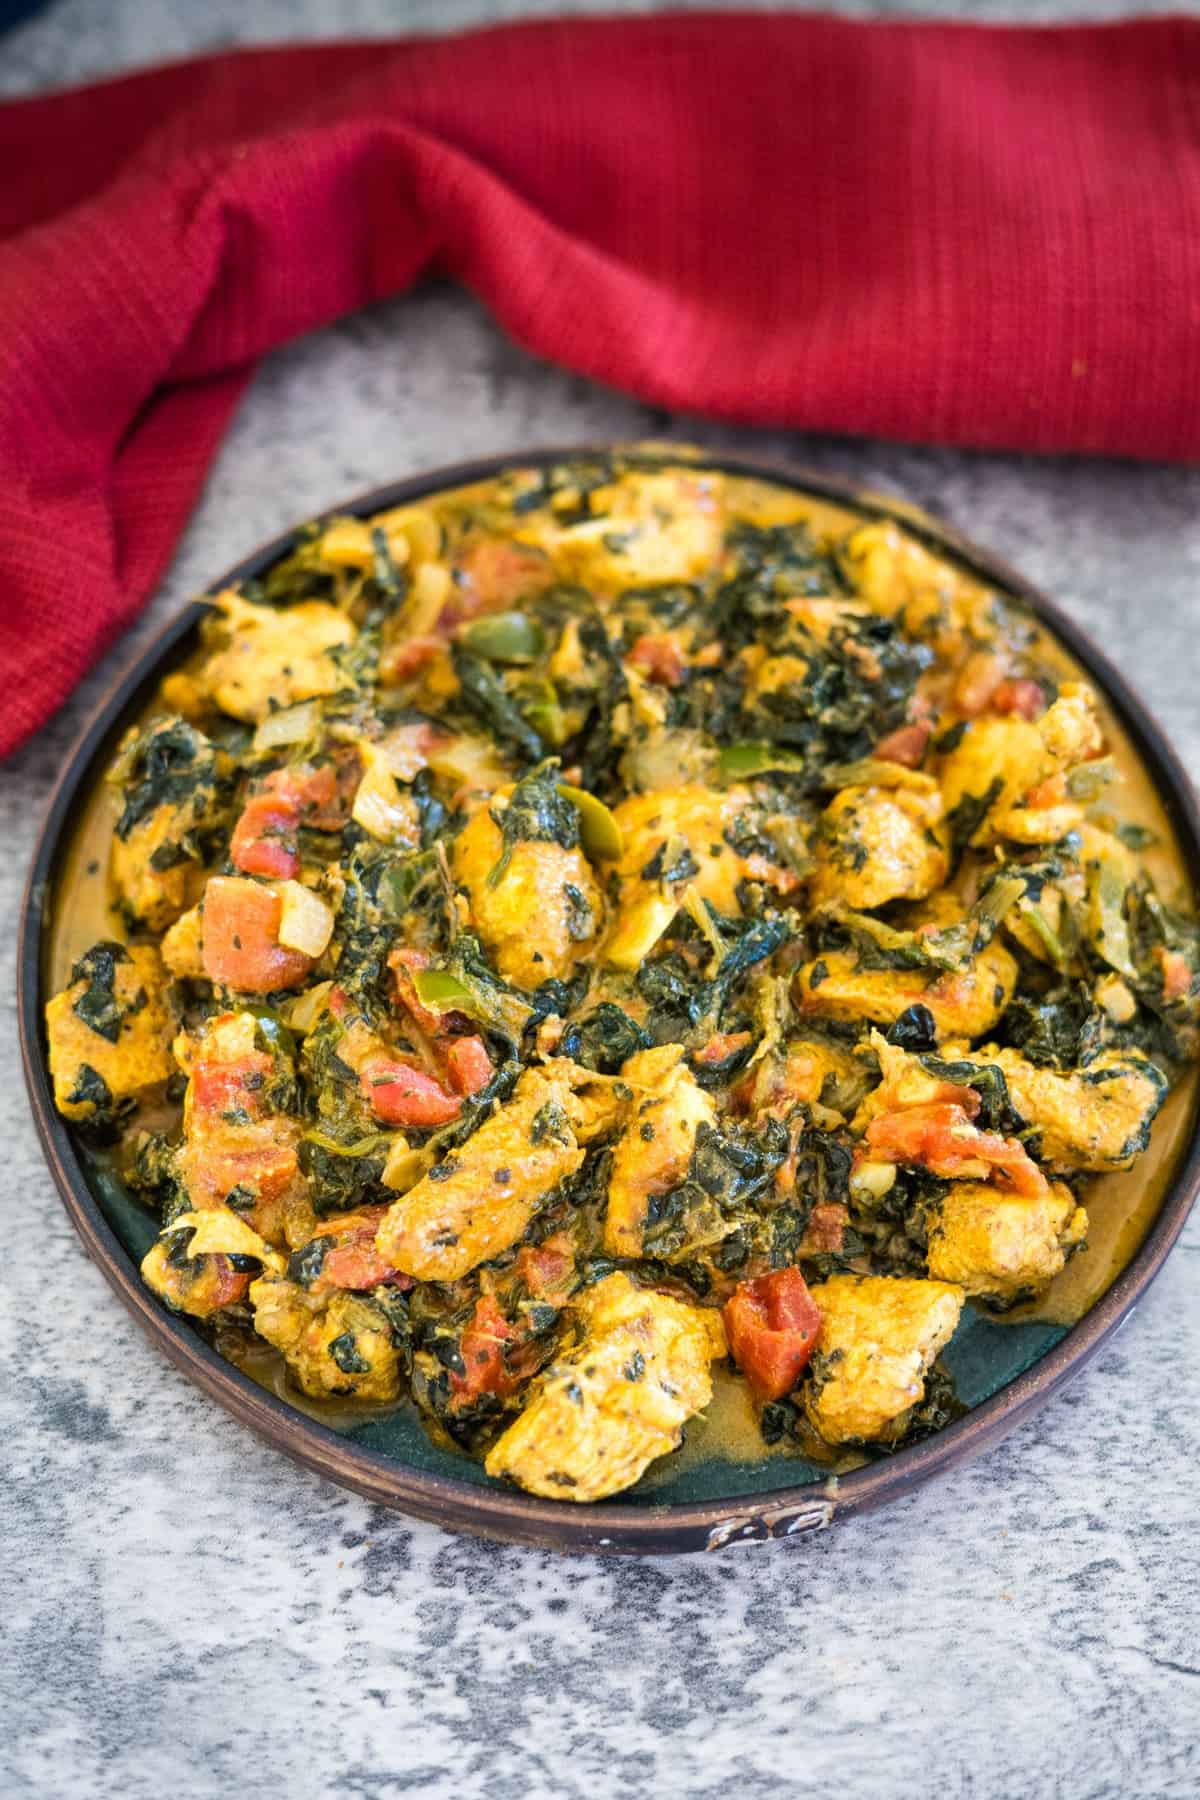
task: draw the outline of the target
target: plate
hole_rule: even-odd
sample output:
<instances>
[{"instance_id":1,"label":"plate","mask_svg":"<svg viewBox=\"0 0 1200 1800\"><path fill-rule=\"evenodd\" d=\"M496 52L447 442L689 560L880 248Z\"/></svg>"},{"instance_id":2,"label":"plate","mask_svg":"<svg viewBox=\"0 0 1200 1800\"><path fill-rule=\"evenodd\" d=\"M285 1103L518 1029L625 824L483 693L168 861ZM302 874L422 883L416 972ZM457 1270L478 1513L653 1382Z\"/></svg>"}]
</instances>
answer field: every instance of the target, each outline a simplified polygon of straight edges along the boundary
<instances>
[{"instance_id":1,"label":"plate","mask_svg":"<svg viewBox=\"0 0 1200 1800\"><path fill-rule=\"evenodd\" d=\"M996 1323L969 1309L943 1357L970 1412L935 1436L836 1477L797 1455L742 1462L729 1452L706 1454L703 1433L619 1500L581 1508L540 1500L487 1478L480 1466L431 1442L411 1407L350 1413L335 1429L224 1360L189 1319L168 1313L142 1284L137 1265L156 1232L153 1218L60 1118L53 1105L42 1022L51 927L79 803L102 773L122 732L151 699L159 678L187 654L208 608L198 600L173 619L117 683L83 732L52 796L25 892L19 943L19 1022L25 1073L37 1127L63 1203L88 1253L157 1347L212 1399L293 1459L378 1503L453 1529L508 1541L582 1552L667 1553L720 1550L780 1538L797 1538L899 1496L993 1445L1031 1416L1089 1361L1132 1312L1179 1236L1200 1183L1200 1129L1194 1120L1154 1222L1135 1256L1077 1325ZM1139 752L1171 817L1191 879L1200 875L1200 812L1185 771L1148 710L1089 638L1048 599L1002 562L914 508L804 470L665 445L655 451L674 463L695 456L706 466L775 483L878 517L893 517L930 546L1027 603L1100 687ZM488 458L393 483L329 510L363 516L495 475L508 466L534 467L608 453L615 447L589 445ZM212 591L260 575L297 542L294 530L268 543L213 584Z\"/></svg>"}]
</instances>

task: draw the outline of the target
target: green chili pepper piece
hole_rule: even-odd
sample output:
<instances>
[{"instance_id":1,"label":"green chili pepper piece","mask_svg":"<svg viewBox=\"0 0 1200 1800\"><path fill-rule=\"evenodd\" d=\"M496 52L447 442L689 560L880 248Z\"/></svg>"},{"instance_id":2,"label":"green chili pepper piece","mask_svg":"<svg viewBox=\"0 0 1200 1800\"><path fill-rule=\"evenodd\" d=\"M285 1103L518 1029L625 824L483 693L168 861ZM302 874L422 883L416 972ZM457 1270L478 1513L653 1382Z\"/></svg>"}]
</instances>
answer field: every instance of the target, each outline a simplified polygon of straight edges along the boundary
<instances>
[{"instance_id":1,"label":"green chili pepper piece","mask_svg":"<svg viewBox=\"0 0 1200 1800\"><path fill-rule=\"evenodd\" d=\"M580 817L580 840L585 853L592 860L619 860L623 854L624 846L621 830L613 814L605 804L586 792L568 784L558 784L558 792L577 807Z\"/></svg>"}]
</instances>

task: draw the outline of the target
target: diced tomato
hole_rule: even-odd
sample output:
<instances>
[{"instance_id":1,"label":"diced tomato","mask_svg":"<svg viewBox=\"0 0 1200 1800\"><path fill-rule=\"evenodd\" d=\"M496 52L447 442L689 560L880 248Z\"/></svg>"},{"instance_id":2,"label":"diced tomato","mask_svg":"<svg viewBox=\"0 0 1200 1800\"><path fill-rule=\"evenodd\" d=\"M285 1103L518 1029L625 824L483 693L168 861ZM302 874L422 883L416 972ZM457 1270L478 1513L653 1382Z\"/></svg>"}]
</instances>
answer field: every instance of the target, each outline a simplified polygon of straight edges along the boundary
<instances>
[{"instance_id":1,"label":"diced tomato","mask_svg":"<svg viewBox=\"0 0 1200 1800\"><path fill-rule=\"evenodd\" d=\"M1168 1002L1182 998L1190 991L1193 971L1182 953L1169 951L1160 944L1156 953L1161 968L1163 985L1163 997Z\"/></svg>"},{"instance_id":2,"label":"diced tomato","mask_svg":"<svg viewBox=\"0 0 1200 1800\"><path fill-rule=\"evenodd\" d=\"M910 769L918 768L923 759L932 731L932 724L928 721L907 724L888 734L875 746L874 755L876 759L894 762Z\"/></svg>"},{"instance_id":3,"label":"diced tomato","mask_svg":"<svg viewBox=\"0 0 1200 1800\"><path fill-rule=\"evenodd\" d=\"M813 1207L806 1225L801 1250L804 1255L839 1254L842 1249L845 1230L848 1223L848 1210L843 1204L830 1202L817 1204Z\"/></svg>"},{"instance_id":4,"label":"diced tomato","mask_svg":"<svg viewBox=\"0 0 1200 1800\"><path fill-rule=\"evenodd\" d=\"M401 947L392 951L388 958L388 967L393 972L397 1002L407 1011L417 1027L429 1037L437 1037L446 1029L446 1021L441 1014L424 1006L417 996L413 976L429 966L430 957L418 949Z\"/></svg>"},{"instance_id":5,"label":"diced tomato","mask_svg":"<svg viewBox=\"0 0 1200 1800\"><path fill-rule=\"evenodd\" d=\"M442 637L424 636L410 639L392 646L385 652L380 664L379 677L383 685L399 685L415 676L445 650L446 642Z\"/></svg>"},{"instance_id":6,"label":"diced tomato","mask_svg":"<svg viewBox=\"0 0 1200 1800\"><path fill-rule=\"evenodd\" d=\"M636 640L626 660L650 681L673 688L678 687L683 681L686 667L682 653L672 638L666 634L645 634Z\"/></svg>"},{"instance_id":7,"label":"diced tomato","mask_svg":"<svg viewBox=\"0 0 1200 1800\"><path fill-rule=\"evenodd\" d=\"M1058 806L1064 804L1068 798L1065 774L1060 772L1050 777L1030 790L1025 797L1025 807L1034 810Z\"/></svg>"},{"instance_id":8,"label":"diced tomato","mask_svg":"<svg viewBox=\"0 0 1200 1800\"><path fill-rule=\"evenodd\" d=\"M277 940L281 903L276 891L245 878L216 876L209 879L204 898L203 923L203 960L206 976L215 983L250 993L264 994L301 984L313 967L313 959L303 953L280 946Z\"/></svg>"},{"instance_id":9,"label":"diced tomato","mask_svg":"<svg viewBox=\"0 0 1200 1800\"><path fill-rule=\"evenodd\" d=\"M933 1102L878 1116L868 1124L865 1140L873 1159L926 1167L933 1173L950 1179L971 1171L971 1165L983 1163L989 1166L1003 1183L1030 1197L1046 1192L1047 1182L1019 1140L976 1129L963 1106L948 1102Z\"/></svg>"},{"instance_id":10,"label":"diced tomato","mask_svg":"<svg viewBox=\"0 0 1200 1800\"><path fill-rule=\"evenodd\" d=\"M190 1103L194 1113L212 1113L219 1114L237 1109L256 1117L262 1111L262 1093L265 1081L274 1068L272 1058L265 1052L255 1051L233 1064L197 1060L191 1071Z\"/></svg>"},{"instance_id":11,"label":"diced tomato","mask_svg":"<svg viewBox=\"0 0 1200 1800\"><path fill-rule=\"evenodd\" d=\"M485 537L478 539L465 550L456 567L456 588L443 614L443 621L448 624L461 622L485 612L509 607L528 597L542 592L555 582L553 567L543 552L510 539Z\"/></svg>"},{"instance_id":12,"label":"diced tomato","mask_svg":"<svg viewBox=\"0 0 1200 1800\"><path fill-rule=\"evenodd\" d=\"M336 831L346 822L349 801L361 772L361 765L355 751L341 756L340 761L290 766L274 771L264 779L264 791L271 793L295 809L299 822L318 830Z\"/></svg>"},{"instance_id":13,"label":"diced tomato","mask_svg":"<svg viewBox=\"0 0 1200 1800\"><path fill-rule=\"evenodd\" d=\"M447 1041L441 1050L451 1085L458 1094L465 1096L479 1093L492 1078L493 1066L483 1041L477 1036L465 1036Z\"/></svg>"},{"instance_id":14,"label":"diced tomato","mask_svg":"<svg viewBox=\"0 0 1200 1800\"><path fill-rule=\"evenodd\" d=\"M792 1391L812 1354L819 1335L821 1316L798 1267L791 1266L740 1283L722 1311L731 1354L760 1400L776 1400Z\"/></svg>"},{"instance_id":15,"label":"diced tomato","mask_svg":"<svg viewBox=\"0 0 1200 1800\"><path fill-rule=\"evenodd\" d=\"M318 1275L309 1290L316 1298L333 1289L363 1291L385 1283L405 1290L414 1284L412 1278L403 1275L383 1259L375 1245L376 1233L387 1208L379 1206L362 1208L325 1221L317 1227L314 1237L335 1237L337 1241L326 1253Z\"/></svg>"},{"instance_id":16,"label":"diced tomato","mask_svg":"<svg viewBox=\"0 0 1200 1800\"><path fill-rule=\"evenodd\" d=\"M575 1260L570 1241L565 1234L556 1234L539 1246L525 1245L519 1253L513 1271L534 1297L543 1297L561 1289L573 1270Z\"/></svg>"},{"instance_id":17,"label":"diced tomato","mask_svg":"<svg viewBox=\"0 0 1200 1800\"><path fill-rule=\"evenodd\" d=\"M709 1066L723 1063L752 1041L752 1035L748 1030L735 1033L714 1033L701 1048L695 1052L692 1059L694 1063Z\"/></svg>"},{"instance_id":18,"label":"diced tomato","mask_svg":"<svg viewBox=\"0 0 1200 1800\"><path fill-rule=\"evenodd\" d=\"M473 1399L485 1393L503 1397L515 1391L522 1377L507 1366L504 1356L504 1346L520 1338L517 1330L504 1316L494 1295L482 1295L477 1302L474 1313L463 1334L460 1345L465 1373L450 1372L451 1392L461 1399Z\"/></svg>"},{"instance_id":19,"label":"diced tomato","mask_svg":"<svg viewBox=\"0 0 1200 1800\"><path fill-rule=\"evenodd\" d=\"M238 1303L246 1296L252 1274L234 1269L227 1255L213 1252L206 1260L209 1265L204 1283L205 1299L213 1311Z\"/></svg>"},{"instance_id":20,"label":"diced tomato","mask_svg":"<svg viewBox=\"0 0 1200 1800\"><path fill-rule=\"evenodd\" d=\"M233 830L229 854L235 866L245 874L281 879L292 879L299 872L300 862L295 836L299 821L299 809L295 803L282 795L263 792L250 796Z\"/></svg>"},{"instance_id":21,"label":"diced tomato","mask_svg":"<svg viewBox=\"0 0 1200 1800\"><path fill-rule=\"evenodd\" d=\"M460 1095L450 1093L431 1074L397 1061L374 1058L364 1067L360 1077L363 1091L378 1119L387 1124L428 1128L446 1124L459 1115L462 1103Z\"/></svg>"},{"instance_id":22,"label":"diced tomato","mask_svg":"<svg viewBox=\"0 0 1200 1800\"><path fill-rule=\"evenodd\" d=\"M993 711L1004 714L1016 714L1031 721L1038 717L1045 709L1045 695L1039 683L1031 678L1002 679L991 697L991 707Z\"/></svg>"}]
</instances>

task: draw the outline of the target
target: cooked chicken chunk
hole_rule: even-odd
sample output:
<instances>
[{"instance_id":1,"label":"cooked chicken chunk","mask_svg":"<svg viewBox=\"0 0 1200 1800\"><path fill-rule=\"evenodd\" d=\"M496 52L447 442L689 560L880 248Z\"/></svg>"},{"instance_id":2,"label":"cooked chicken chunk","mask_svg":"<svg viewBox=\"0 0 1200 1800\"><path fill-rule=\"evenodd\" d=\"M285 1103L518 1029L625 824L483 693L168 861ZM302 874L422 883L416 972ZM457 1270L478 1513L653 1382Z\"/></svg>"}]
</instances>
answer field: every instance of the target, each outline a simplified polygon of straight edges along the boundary
<instances>
[{"instance_id":1,"label":"cooked chicken chunk","mask_svg":"<svg viewBox=\"0 0 1200 1800\"><path fill-rule=\"evenodd\" d=\"M193 681L198 694L237 719L253 723L300 701L334 693L347 682L330 652L353 642L356 627L342 610L320 601L306 601L283 609L249 603L231 589L212 602L228 628L228 640L215 650Z\"/></svg>"},{"instance_id":2,"label":"cooked chicken chunk","mask_svg":"<svg viewBox=\"0 0 1200 1800\"><path fill-rule=\"evenodd\" d=\"M229 757L183 719L172 717L128 734L107 778L116 795L119 812L110 848L110 872L117 901L128 916L158 932L172 923L198 896L203 883L202 854L204 843L226 820Z\"/></svg>"},{"instance_id":3,"label":"cooked chicken chunk","mask_svg":"<svg viewBox=\"0 0 1200 1800\"><path fill-rule=\"evenodd\" d=\"M585 1338L578 1349L552 1366L534 1399L494 1445L484 1464L489 1475L507 1477L534 1494L579 1502L598 1501L633 1484L653 1460L678 1446L686 1420L706 1407L712 1395L710 1361L725 1351L719 1316L653 1291L639 1289L624 1273L614 1273L579 1297L575 1304Z\"/></svg>"},{"instance_id":4,"label":"cooked chicken chunk","mask_svg":"<svg viewBox=\"0 0 1200 1800\"><path fill-rule=\"evenodd\" d=\"M543 1198L581 1166L585 1155L572 1124L574 1100L566 1080L539 1069L527 1069L518 1082L511 1100L440 1164L391 1205L378 1231L377 1245L386 1262L419 1280L454 1281L512 1246L522 1237Z\"/></svg>"},{"instance_id":5,"label":"cooked chicken chunk","mask_svg":"<svg viewBox=\"0 0 1200 1800\"><path fill-rule=\"evenodd\" d=\"M723 915L737 915L742 911L738 889L745 880L760 881L785 894L797 888L796 876L757 847L744 854L730 840L737 837L737 822L752 802L745 788L713 789L692 783L661 791L630 795L613 811L625 845L617 870L619 893L615 917L605 949L606 960L618 968L637 968L670 925L689 888Z\"/></svg>"},{"instance_id":6,"label":"cooked chicken chunk","mask_svg":"<svg viewBox=\"0 0 1200 1800\"><path fill-rule=\"evenodd\" d=\"M1057 701L1035 722L1015 716L978 718L968 724L957 746L946 756L940 781L947 815L964 803L982 808L980 821L968 838L972 846L985 846L1001 836L1028 843L1053 842L1082 822L1083 810L1051 781L1102 750L1103 739L1090 690L1082 684L1066 683Z\"/></svg>"},{"instance_id":7,"label":"cooked chicken chunk","mask_svg":"<svg viewBox=\"0 0 1200 1800\"><path fill-rule=\"evenodd\" d=\"M961 1287L941 1281L837 1274L810 1291L823 1319L811 1375L804 1389L805 1410L812 1425L828 1443L891 1441L903 1433L910 1409L924 1397L924 1376L956 1328L964 1297Z\"/></svg>"},{"instance_id":8,"label":"cooked chicken chunk","mask_svg":"<svg viewBox=\"0 0 1200 1800\"><path fill-rule=\"evenodd\" d=\"M879 970L860 967L854 951L834 951L802 966L796 977L796 996L803 1014L890 1026L914 1003L925 1005L933 1016L939 1037L975 1038L992 1029L1007 1005L1017 979L1016 959L996 940L960 970L948 971L932 980L921 970Z\"/></svg>"},{"instance_id":9,"label":"cooked chicken chunk","mask_svg":"<svg viewBox=\"0 0 1200 1800\"><path fill-rule=\"evenodd\" d=\"M1009 1302L1043 1288L1064 1267L1067 1252L1081 1244L1087 1229L1087 1216L1064 1183L1054 1181L1043 1195L1028 1197L978 1181L960 1181L951 1183L928 1227L928 1270L931 1277L960 1285L966 1293Z\"/></svg>"},{"instance_id":10,"label":"cooked chicken chunk","mask_svg":"<svg viewBox=\"0 0 1200 1800\"><path fill-rule=\"evenodd\" d=\"M256 1279L250 1288L256 1332L283 1354L302 1391L314 1397L352 1396L360 1400L385 1402L397 1399L401 1385L401 1363L386 1317L368 1298L340 1290L327 1297L314 1297L300 1285L273 1273Z\"/></svg>"},{"instance_id":11,"label":"cooked chicken chunk","mask_svg":"<svg viewBox=\"0 0 1200 1800\"><path fill-rule=\"evenodd\" d=\"M71 984L46 1005L50 1068L54 1083L56 1106L65 1117L79 1121L110 1115L126 1101L135 1101L166 1081L176 1068L171 1054L173 1019L165 999L163 970L157 951L150 945L104 942L93 947L73 968Z\"/></svg>"},{"instance_id":12,"label":"cooked chicken chunk","mask_svg":"<svg viewBox=\"0 0 1200 1800\"><path fill-rule=\"evenodd\" d=\"M640 1052L625 1063L621 1078L632 1087L636 1096L628 1126L614 1147L605 1226L605 1247L610 1255L635 1258L641 1255L643 1234L651 1197L665 1192L686 1178L699 1124L716 1122L715 1106L682 1061L683 1050L675 1044Z\"/></svg>"},{"instance_id":13,"label":"cooked chicken chunk","mask_svg":"<svg viewBox=\"0 0 1200 1800\"><path fill-rule=\"evenodd\" d=\"M1084 1068L1066 1072L1030 1064L1018 1051L982 1049L977 1059L996 1063L1003 1070L1016 1108L1039 1132L1039 1156L1052 1166L1099 1171L1129 1167L1148 1140L1150 1127L1167 1091L1167 1082L1155 1065L1132 1051L1105 1050Z\"/></svg>"},{"instance_id":14,"label":"cooked chicken chunk","mask_svg":"<svg viewBox=\"0 0 1200 1800\"><path fill-rule=\"evenodd\" d=\"M587 514L573 523L561 523L551 515L534 515L515 533L519 542L535 544L549 554L562 578L613 591L638 583L690 581L706 573L720 558L724 531L723 480L718 473L665 468L658 472L630 473L614 484L591 491Z\"/></svg>"},{"instance_id":15,"label":"cooked chicken chunk","mask_svg":"<svg viewBox=\"0 0 1200 1800\"><path fill-rule=\"evenodd\" d=\"M603 900L589 864L580 847L566 848L554 841L530 840L516 842L506 853L503 834L494 820L513 791L505 788L477 812L453 844L454 877L468 892L473 923L502 977L529 990L550 978L568 978L577 961L591 952L603 922Z\"/></svg>"},{"instance_id":16,"label":"cooked chicken chunk","mask_svg":"<svg viewBox=\"0 0 1200 1800\"><path fill-rule=\"evenodd\" d=\"M891 789L858 786L841 790L825 810L815 845L816 869L810 894L814 906L839 899L855 910L870 910L896 899L922 899L944 884L949 872L948 840L941 824L942 802L934 782L916 786L921 778L912 777L913 785Z\"/></svg>"}]
</instances>

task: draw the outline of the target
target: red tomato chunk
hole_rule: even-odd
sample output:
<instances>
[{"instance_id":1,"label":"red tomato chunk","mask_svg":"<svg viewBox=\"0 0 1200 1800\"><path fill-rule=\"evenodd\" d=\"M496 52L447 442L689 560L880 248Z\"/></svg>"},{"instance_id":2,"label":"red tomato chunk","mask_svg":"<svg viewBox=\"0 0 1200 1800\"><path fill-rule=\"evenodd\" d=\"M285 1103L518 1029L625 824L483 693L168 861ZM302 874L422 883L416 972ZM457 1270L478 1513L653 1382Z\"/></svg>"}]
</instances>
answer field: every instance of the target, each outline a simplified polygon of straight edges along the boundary
<instances>
[{"instance_id":1,"label":"red tomato chunk","mask_svg":"<svg viewBox=\"0 0 1200 1800\"><path fill-rule=\"evenodd\" d=\"M819 1334L821 1317L799 1269L792 1266L741 1283L722 1311L731 1354L760 1400L776 1400L788 1394L795 1386L812 1353Z\"/></svg>"},{"instance_id":2,"label":"red tomato chunk","mask_svg":"<svg viewBox=\"0 0 1200 1800\"><path fill-rule=\"evenodd\" d=\"M244 992L262 994L299 985L311 971L314 960L303 953L280 946L277 940L281 909L280 897L271 889L249 879L216 876L209 880L204 897L203 924L203 964L210 981Z\"/></svg>"}]
</instances>

